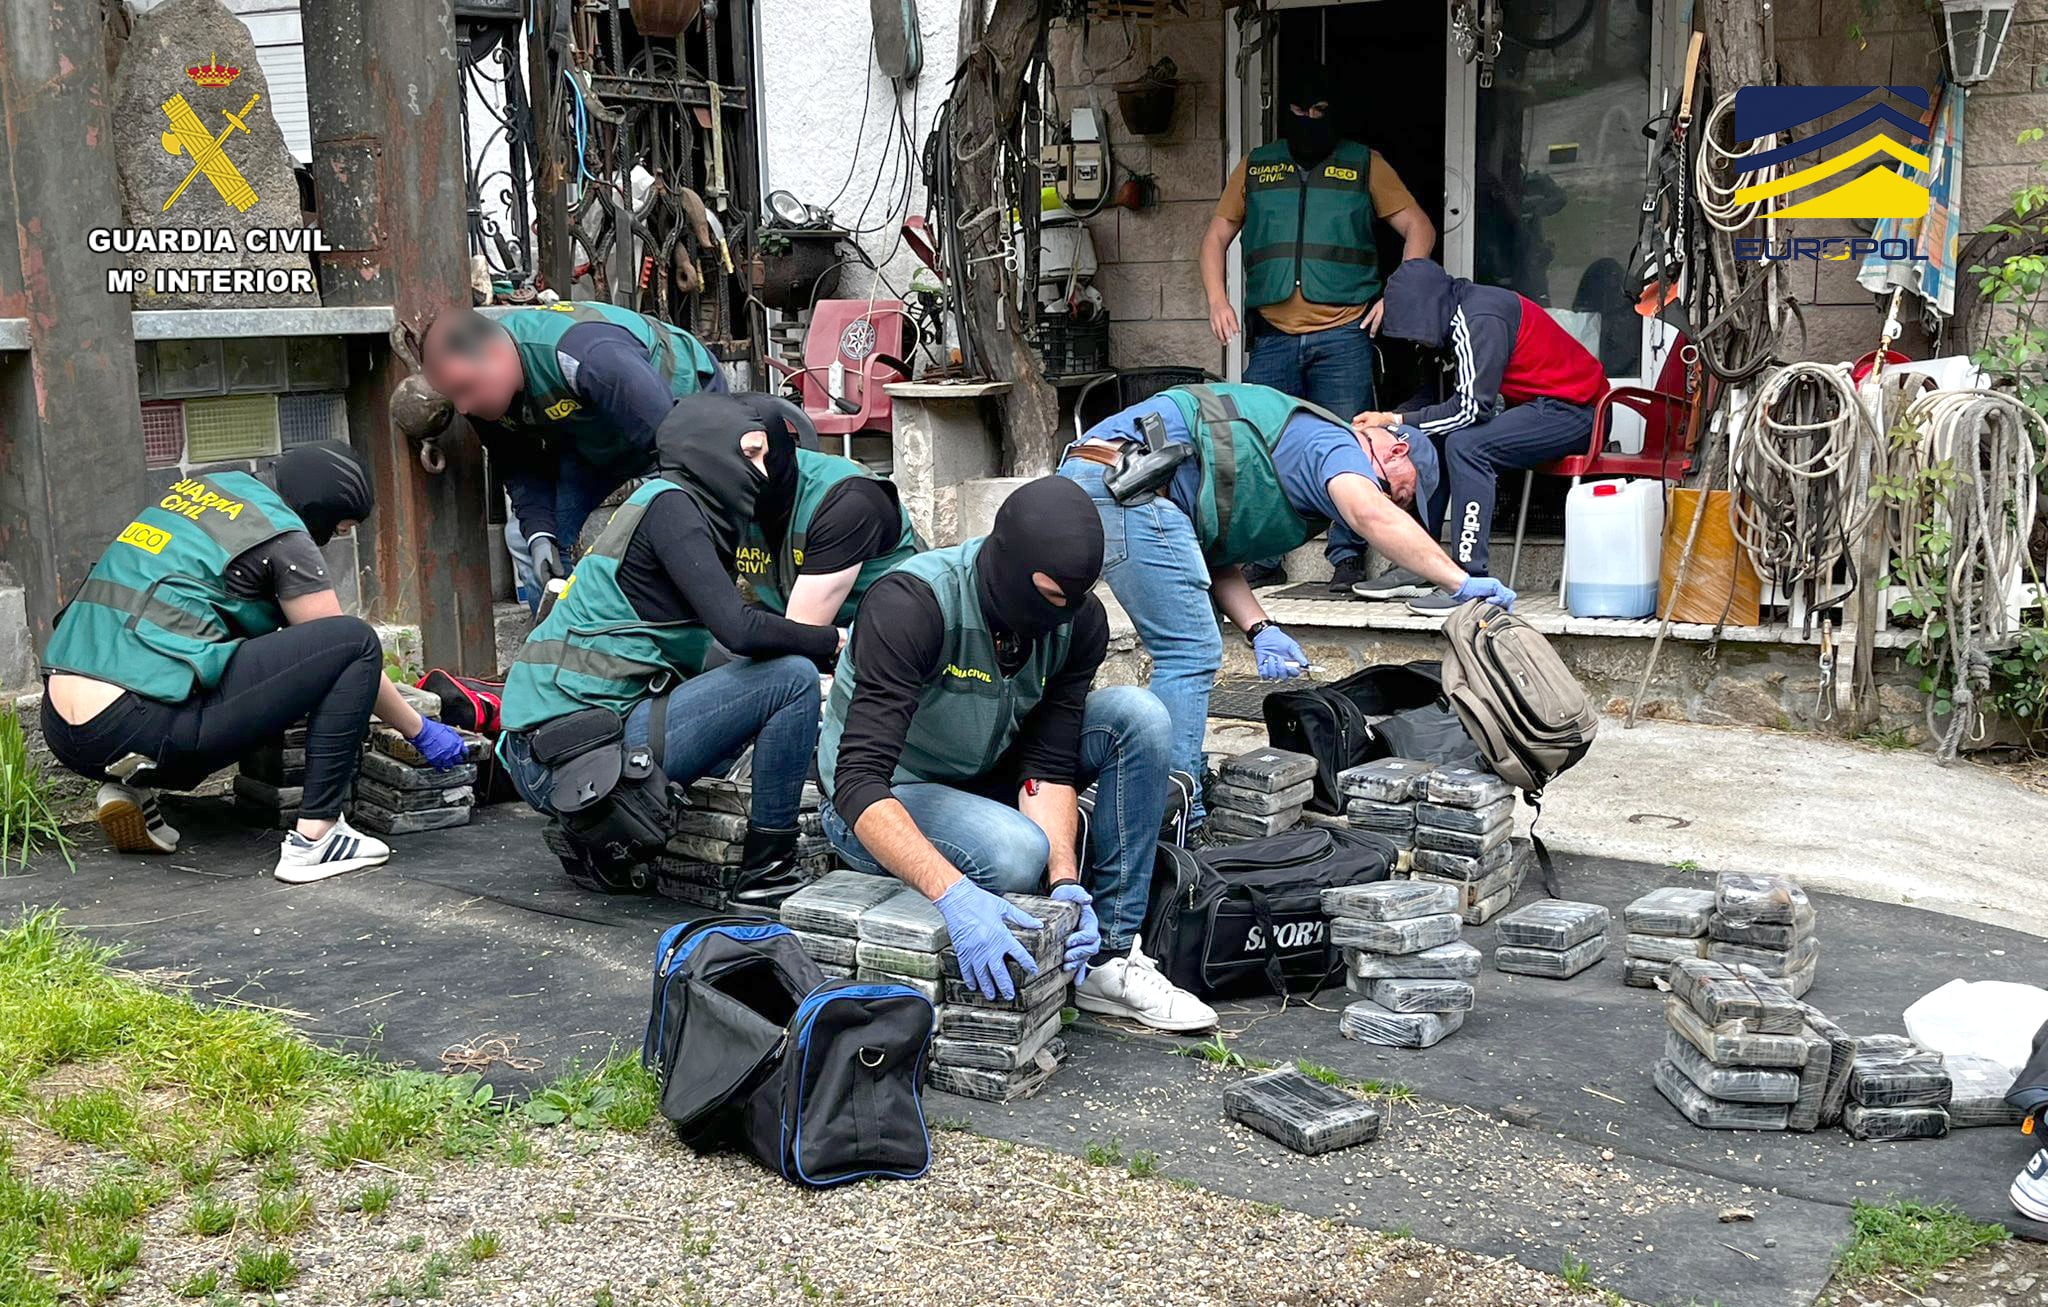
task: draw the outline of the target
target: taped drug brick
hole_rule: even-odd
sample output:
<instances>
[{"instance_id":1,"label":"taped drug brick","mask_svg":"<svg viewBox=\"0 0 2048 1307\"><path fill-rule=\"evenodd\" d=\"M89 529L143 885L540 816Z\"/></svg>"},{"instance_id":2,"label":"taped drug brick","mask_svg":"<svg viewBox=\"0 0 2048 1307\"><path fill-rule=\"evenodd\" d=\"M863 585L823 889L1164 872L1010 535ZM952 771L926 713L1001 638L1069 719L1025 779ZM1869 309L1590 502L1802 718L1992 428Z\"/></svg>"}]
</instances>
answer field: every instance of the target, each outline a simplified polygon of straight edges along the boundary
<instances>
[{"instance_id":1,"label":"taped drug brick","mask_svg":"<svg viewBox=\"0 0 2048 1307\"><path fill-rule=\"evenodd\" d=\"M1806 967L1819 957L1820 941L1815 937L1807 936L1787 951L1709 940L1708 958L1732 966L1750 966L1773 978L1788 976Z\"/></svg>"},{"instance_id":2,"label":"taped drug brick","mask_svg":"<svg viewBox=\"0 0 2048 1307\"><path fill-rule=\"evenodd\" d=\"M1398 976L1422 979L1468 980L1479 975L1482 957L1480 949L1460 939L1404 955L1392 955L1355 948L1343 949L1343 956L1348 974L1364 979Z\"/></svg>"},{"instance_id":3,"label":"taped drug brick","mask_svg":"<svg viewBox=\"0 0 2048 1307\"><path fill-rule=\"evenodd\" d=\"M1418 822L1415 833L1415 842L1418 850L1424 849L1455 854L1474 859L1483 859L1486 854L1497 848L1508 847L1512 834L1512 822L1504 822L1479 833L1455 831L1423 825ZM1511 859L1514 853L1511 847L1507 856Z\"/></svg>"},{"instance_id":4,"label":"taped drug brick","mask_svg":"<svg viewBox=\"0 0 2048 1307\"><path fill-rule=\"evenodd\" d=\"M1224 1095L1224 1115L1300 1154L1315 1156L1377 1139L1382 1125L1382 1114L1370 1104L1353 1097L1334 1086L1316 1081L1291 1068L1258 1074L1228 1087Z\"/></svg>"},{"instance_id":5,"label":"taped drug brick","mask_svg":"<svg viewBox=\"0 0 2048 1307\"><path fill-rule=\"evenodd\" d=\"M1950 1127L1949 1113L1939 1107L1878 1107L1852 1102L1845 1107L1842 1122L1844 1130L1859 1141L1894 1142L1945 1137Z\"/></svg>"},{"instance_id":6,"label":"taped drug brick","mask_svg":"<svg viewBox=\"0 0 2048 1307\"><path fill-rule=\"evenodd\" d=\"M1445 913L1428 916L1376 922L1349 918L1336 918L1331 921L1329 936L1332 945L1342 948L1357 948L1384 954L1414 954L1458 939L1463 927L1458 915Z\"/></svg>"},{"instance_id":7,"label":"taped drug brick","mask_svg":"<svg viewBox=\"0 0 2048 1307\"><path fill-rule=\"evenodd\" d=\"M1584 940L1565 949L1550 949L1522 946L1503 945L1496 948L1495 967L1499 972L1555 979L1568 979L1596 965L1607 955L1608 938L1603 934Z\"/></svg>"},{"instance_id":8,"label":"taped drug brick","mask_svg":"<svg viewBox=\"0 0 2048 1307\"><path fill-rule=\"evenodd\" d=\"M1339 771L1337 778L1339 792L1347 798L1372 800L1389 803L1412 803L1421 797L1426 777L1437 769L1436 764L1404 758L1384 758Z\"/></svg>"},{"instance_id":9,"label":"taped drug brick","mask_svg":"<svg viewBox=\"0 0 2048 1307\"><path fill-rule=\"evenodd\" d=\"M1447 878L1478 880L1513 864L1518 853L1510 842L1502 841L1478 855L1469 855L1443 850L1416 847L1413 866L1417 870Z\"/></svg>"},{"instance_id":10,"label":"taped drug brick","mask_svg":"<svg viewBox=\"0 0 2048 1307\"><path fill-rule=\"evenodd\" d=\"M944 920L935 904L914 888L899 884L894 894L866 910L859 919L857 935L862 942L915 950L936 954L946 946L948 939Z\"/></svg>"},{"instance_id":11,"label":"taped drug brick","mask_svg":"<svg viewBox=\"0 0 2048 1307\"><path fill-rule=\"evenodd\" d=\"M1412 835L1416 822L1416 807L1410 803L1394 803L1363 799L1349 799L1345 805L1345 818L1353 828L1375 832L1404 833Z\"/></svg>"},{"instance_id":12,"label":"taped drug brick","mask_svg":"<svg viewBox=\"0 0 2048 1307\"><path fill-rule=\"evenodd\" d=\"M1804 891L1794 879L1780 874L1726 872L1719 875L1716 885L1716 914L1730 922L1741 924L1756 923L1796 925L1802 915L1811 920L1811 906Z\"/></svg>"},{"instance_id":13,"label":"taped drug brick","mask_svg":"<svg viewBox=\"0 0 2048 1307\"><path fill-rule=\"evenodd\" d=\"M1298 825L1302 809L1298 807L1269 815L1258 815L1240 812L1225 808L1211 809L1208 814L1208 828L1211 832L1235 836L1241 839L1265 838L1282 833Z\"/></svg>"},{"instance_id":14,"label":"taped drug brick","mask_svg":"<svg viewBox=\"0 0 2048 1307\"><path fill-rule=\"evenodd\" d=\"M1683 958L1703 959L1707 941L1702 938L1686 938L1657 935L1629 933L1624 936L1623 943L1624 954L1630 959L1659 963L1661 972L1662 965Z\"/></svg>"},{"instance_id":15,"label":"taped drug brick","mask_svg":"<svg viewBox=\"0 0 2048 1307\"><path fill-rule=\"evenodd\" d=\"M1350 1039L1385 1047L1427 1048L1435 1045L1462 1026L1466 1014L1462 1012L1434 1013L1394 1013L1367 998L1346 1005L1340 1023L1340 1033Z\"/></svg>"},{"instance_id":16,"label":"taped drug brick","mask_svg":"<svg viewBox=\"0 0 2048 1307\"><path fill-rule=\"evenodd\" d=\"M1632 901L1623 909L1623 924L1631 934L1666 936L1677 938L1699 938L1707 935L1715 901L1715 892L1709 889L1674 886L1667 886L1652 891Z\"/></svg>"},{"instance_id":17,"label":"taped drug brick","mask_svg":"<svg viewBox=\"0 0 2048 1307\"><path fill-rule=\"evenodd\" d=\"M1687 1040L1711 1062L1726 1066L1798 1069L1803 1066L1807 1053L1806 1042L1797 1035L1760 1034L1744 1031L1733 1023L1723 1026L1709 1026L1688 1003L1674 995L1666 998L1664 1011L1667 1025Z\"/></svg>"},{"instance_id":18,"label":"taped drug brick","mask_svg":"<svg viewBox=\"0 0 2048 1307\"><path fill-rule=\"evenodd\" d=\"M1227 784L1271 794L1275 794L1313 779L1318 769L1317 760L1308 755L1267 747L1253 749L1224 760L1218 770L1218 779Z\"/></svg>"},{"instance_id":19,"label":"taped drug brick","mask_svg":"<svg viewBox=\"0 0 2048 1307\"><path fill-rule=\"evenodd\" d=\"M1367 991L1367 998L1390 1011L1400 1013L1429 1012L1462 1012L1471 1010L1475 1000L1475 988L1469 981L1399 977L1373 980Z\"/></svg>"},{"instance_id":20,"label":"taped drug brick","mask_svg":"<svg viewBox=\"0 0 2048 1307\"><path fill-rule=\"evenodd\" d=\"M1457 768L1437 768L1424 778L1421 798L1431 804L1456 808L1479 809L1513 796L1514 790L1502 779L1489 771L1461 767Z\"/></svg>"},{"instance_id":21,"label":"taped drug brick","mask_svg":"<svg viewBox=\"0 0 2048 1307\"><path fill-rule=\"evenodd\" d=\"M1513 819L1515 800L1511 795L1477 808L1463 808L1424 802L1415 808L1417 825L1476 834L1484 832Z\"/></svg>"},{"instance_id":22,"label":"taped drug brick","mask_svg":"<svg viewBox=\"0 0 2048 1307\"><path fill-rule=\"evenodd\" d=\"M1521 907L1501 918L1496 927L1496 938L1500 944L1562 951L1596 936L1605 936L1612 916L1605 906L1581 902L1558 900L1541 900Z\"/></svg>"},{"instance_id":23,"label":"taped drug brick","mask_svg":"<svg viewBox=\"0 0 2048 1307\"><path fill-rule=\"evenodd\" d=\"M1367 884L1326 888L1320 894L1321 911L1328 917L1383 922L1450 913L1457 910L1459 894L1452 886L1423 882L1390 880Z\"/></svg>"},{"instance_id":24,"label":"taped drug brick","mask_svg":"<svg viewBox=\"0 0 2048 1307\"><path fill-rule=\"evenodd\" d=\"M429 790L460 786L474 786L478 778L477 764L466 762L444 771L437 771L431 767L412 765L376 751L366 751L360 761L359 773L361 777L397 790Z\"/></svg>"},{"instance_id":25,"label":"taped drug brick","mask_svg":"<svg viewBox=\"0 0 2048 1307\"><path fill-rule=\"evenodd\" d=\"M857 941L849 937L816 933L792 929L800 947L813 961L822 965L833 965L851 968L856 964Z\"/></svg>"},{"instance_id":26,"label":"taped drug brick","mask_svg":"<svg viewBox=\"0 0 2048 1307\"><path fill-rule=\"evenodd\" d=\"M1299 809L1313 797L1314 787L1310 780L1274 793L1270 793L1217 781L1209 787L1208 806L1211 812L1226 809L1257 815L1271 815Z\"/></svg>"},{"instance_id":27,"label":"taped drug brick","mask_svg":"<svg viewBox=\"0 0 2048 1307\"><path fill-rule=\"evenodd\" d=\"M926 1083L929 1088L982 1101L1005 1103L1031 1097L1041 1090L1068 1055L1068 1046L1062 1038L1054 1037L1039 1051L1029 1066L1009 1071L999 1071L934 1064L926 1072Z\"/></svg>"},{"instance_id":28,"label":"taped drug brick","mask_svg":"<svg viewBox=\"0 0 2048 1307\"><path fill-rule=\"evenodd\" d=\"M1659 1059L1653 1070L1653 1080L1658 1090L1691 1124L1704 1129L1753 1130L1784 1130L1789 1118L1789 1108L1784 1105L1747 1104L1724 1102L1704 1093L1667 1059Z\"/></svg>"},{"instance_id":29,"label":"taped drug brick","mask_svg":"<svg viewBox=\"0 0 2048 1307\"><path fill-rule=\"evenodd\" d=\"M1798 1072L1784 1069L1725 1066L1711 1062L1696 1048L1676 1032L1666 1030L1665 1056L1704 1092L1715 1098L1729 1102L1777 1104L1792 1104L1799 1098L1800 1076Z\"/></svg>"},{"instance_id":30,"label":"taped drug brick","mask_svg":"<svg viewBox=\"0 0 2048 1307\"><path fill-rule=\"evenodd\" d=\"M931 1057L934 1064L961 1067L969 1067L1002 1071L1021 1069L1033 1063L1039 1050L1060 1033L1061 1013L1055 1009L1039 1019L1038 1025L1017 1042L989 1041L940 1036L932 1041Z\"/></svg>"}]
</instances>

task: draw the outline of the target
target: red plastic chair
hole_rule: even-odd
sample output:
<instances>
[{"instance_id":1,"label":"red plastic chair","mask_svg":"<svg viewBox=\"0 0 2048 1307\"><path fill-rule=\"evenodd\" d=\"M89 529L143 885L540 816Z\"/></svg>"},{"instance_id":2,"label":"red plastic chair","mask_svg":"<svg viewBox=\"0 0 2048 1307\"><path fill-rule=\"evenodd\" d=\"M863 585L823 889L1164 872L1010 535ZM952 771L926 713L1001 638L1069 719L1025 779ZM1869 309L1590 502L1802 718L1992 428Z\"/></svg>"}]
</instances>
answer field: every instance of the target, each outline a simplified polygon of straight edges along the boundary
<instances>
[{"instance_id":1,"label":"red plastic chair","mask_svg":"<svg viewBox=\"0 0 2048 1307\"><path fill-rule=\"evenodd\" d=\"M803 366L796 369L772 357L766 360L770 369L783 375L821 437L840 435L844 455L851 457L853 435L864 431L887 436L893 432L893 405L883 386L909 377L909 368L903 357L907 315L903 301L891 299L827 299L814 305L804 341ZM844 367L843 394L835 399L829 392L830 369L835 360Z\"/></svg>"},{"instance_id":2,"label":"red plastic chair","mask_svg":"<svg viewBox=\"0 0 2048 1307\"><path fill-rule=\"evenodd\" d=\"M1569 478L1575 486L1581 479L1616 477L1657 477L1668 482L1680 482L1691 469L1693 452L1688 439L1695 399L1712 404L1712 378L1702 370L1699 395L1688 394L1687 375L1696 362L1696 353L1681 335L1666 355L1654 389L1631 386L1611 386L1598 402L1587 450L1525 471L1508 584L1512 588L1518 573L1534 476L1540 474ZM1608 448L1612 415L1617 408L1625 408L1640 416L1646 428L1641 452L1630 454Z\"/></svg>"}]
</instances>

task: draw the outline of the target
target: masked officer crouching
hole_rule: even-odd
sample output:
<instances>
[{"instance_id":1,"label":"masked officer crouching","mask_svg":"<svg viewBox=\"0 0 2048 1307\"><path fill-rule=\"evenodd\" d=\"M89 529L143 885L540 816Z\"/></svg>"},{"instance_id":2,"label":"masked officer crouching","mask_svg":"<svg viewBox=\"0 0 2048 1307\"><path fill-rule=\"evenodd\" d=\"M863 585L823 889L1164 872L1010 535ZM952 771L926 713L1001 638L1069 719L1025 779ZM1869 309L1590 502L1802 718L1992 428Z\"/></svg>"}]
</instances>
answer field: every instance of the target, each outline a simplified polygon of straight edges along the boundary
<instances>
[{"instance_id":1,"label":"masked officer crouching","mask_svg":"<svg viewBox=\"0 0 2048 1307\"><path fill-rule=\"evenodd\" d=\"M1081 485L1099 509L1106 538L1106 578L1154 661L1151 686L1172 719L1171 765L1200 776L1207 703L1223 650L1213 608L1219 608L1253 646L1259 675L1272 680L1301 676L1310 662L1298 644L1271 620L1240 572L1244 562L1296 548L1329 522L1340 521L1386 557L1454 591L1461 601L1482 597L1511 606L1514 593L1490 578L1466 576L1405 507L1432 495L1437 477L1434 446L1389 428L1353 429L1324 410L1263 385L1223 384L1170 389L1103 420L1071 446L1059 474Z\"/></svg>"},{"instance_id":2,"label":"masked officer crouching","mask_svg":"<svg viewBox=\"0 0 2048 1307\"><path fill-rule=\"evenodd\" d=\"M305 883L385 863L389 846L350 827L342 814L372 714L402 732L437 769L460 763L463 747L456 731L420 717L384 675L380 641L368 622L343 614L319 548L369 517L375 501L366 467L346 444L322 443L287 450L276 463L275 490L247 473L221 472L188 476L120 533L59 617L44 656L43 731L56 760L79 775L99 780L97 818L116 850L174 853L180 836L162 817L156 791L189 789L304 718L308 729L302 807L280 850L273 875L286 883Z\"/></svg>"},{"instance_id":3,"label":"masked officer crouching","mask_svg":"<svg viewBox=\"0 0 2048 1307\"><path fill-rule=\"evenodd\" d=\"M1015 993L1006 958L1031 968L1005 922L1030 920L998 895L1041 892L1081 905L1081 923L1064 950L1079 1006L1176 1032L1214 1024L1214 1011L1168 981L1139 948L1167 782L1167 716L1151 693L1130 687L1088 689L1107 648L1107 616L1089 590L1100 575L1104 548L1100 520L1083 493L1055 477L1022 486L1000 509L988 537L917 555L877 581L862 600L828 698L818 762L828 798L822 812L825 833L849 866L873 874L893 874L934 901L946 923L965 978L991 999ZM1091 782L1100 785L1085 867L1076 859L1077 791Z\"/></svg>"},{"instance_id":4,"label":"masked officer crouching","mask_svg":"<svg viewBox=\"0 0 2048 1307\"><path fill-rule=\"evenodd\" d=\"M715 358L690 332L608 303L563 303L509 311L495 321L469 307L443 312L430 324L421 345L425 380L471 421L503 471L512 508L526 542L525 556L515 558L535 573L534 606L548 581L565 577L584 523L596 507L628 480L647 474L654 460L655 433L678 398L727 388Z\"/></svg>"},{"instance_id":5,"label":"masked officer crouching","mask_svg":"<svg viewBox=\"0 0 2048 1307\"><path fill-rule=\"evenodd\" d=\"M506 680L500 753L522 798L570 826L619 818L654 827L646 837L658 847L666 804L655 783L651 814L630 804L624 812L589 807L591 798L620 779L619 751L644 751L667 778L681 784L725 770L750 743L754 746L752 809L736 886L741 902L769 904L797 887L794 853L800 797L818 737L819 675L839 646L839 633L830 625L804 625L742 603L735 585L734 555L766 478L742 448L743 437L762 435L759 418L738 397L706 394L681 399L661 425L657 439L660 474L634 491L577 566L557 602L531 635ZM705 671L714 639L737 659ZM628 790L610 805L647 797ZM770 462L790 456L781 450L763 455ZM779 430L770 446L794 438Z\"/></svg>"}]
</instances>

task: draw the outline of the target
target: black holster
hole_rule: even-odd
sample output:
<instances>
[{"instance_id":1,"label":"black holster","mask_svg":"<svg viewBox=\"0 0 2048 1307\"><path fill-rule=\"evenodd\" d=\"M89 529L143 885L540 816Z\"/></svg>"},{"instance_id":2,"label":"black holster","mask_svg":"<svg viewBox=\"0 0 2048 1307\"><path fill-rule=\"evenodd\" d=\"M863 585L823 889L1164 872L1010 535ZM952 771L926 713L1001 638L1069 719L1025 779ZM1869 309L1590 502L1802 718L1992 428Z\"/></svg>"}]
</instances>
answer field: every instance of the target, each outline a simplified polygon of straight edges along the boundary
<instances>
[{"instance_id":1,"label":"black holster","mask_svg":"<svg viewBox=\"0 0 2048 1307\"><path fill-rule=\"evenodd\" d=\"M532 758L549 769L554 784L549 806L571 839L600 872L620 871L652 859L663 850L671 830L673 804L671 787L649 747L630 747L625 744L623 719L606 709L593 707L570 713L533 728L527 739Z\"/></svg>"}]
</instances>

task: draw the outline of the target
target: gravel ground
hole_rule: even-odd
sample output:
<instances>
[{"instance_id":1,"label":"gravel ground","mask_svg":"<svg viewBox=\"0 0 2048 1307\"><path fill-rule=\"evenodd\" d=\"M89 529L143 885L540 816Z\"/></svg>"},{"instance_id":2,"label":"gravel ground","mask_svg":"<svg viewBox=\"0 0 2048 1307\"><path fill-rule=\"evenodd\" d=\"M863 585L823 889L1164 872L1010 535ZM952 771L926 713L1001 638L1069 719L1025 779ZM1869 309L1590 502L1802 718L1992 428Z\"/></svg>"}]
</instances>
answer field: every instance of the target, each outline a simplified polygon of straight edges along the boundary
<instances>
[{"instance_id":1,"label":"gravel ground","mask_svg":"<svg viewBox=\"0 0 2048 1307\"><path fill-rule=\"evenodd\" d=\"M402 1302L420 1298L420 1279L437 1253L454 1267L434 1289L443 1302L520 1304L748 1304L815 1300L909 1305L1052 1304L1067 1307L1239 1304L1518 1307L1600 1301L1520 1265L1336 1224L1039 1150L954 1132L938 1132L933 1170L922 1182L861 1184L822 1193L799 1191L737 1156L695 1156L657 1129L640 1138L555 1131L539 1136L535 1162L523 1167L445 1167L425 1176L367 1170L305 1177L316 1206L314 1224L288 1242L303 1273L279 1304ZM176 1198L150 1216L143 1261L122 1303L169 1303L189 1277L214 1268L230 1281L236 1252L260 1241L240 1234L205 1241L180 1233L186 1202ZM342 1199L379 1179L397 1183L389 1213L375 1220L339 1211ZM476 1229L495 1232L501 1251L487 1262L464 1263L460 1248ZM247 1174L222 1179L222 1191L245 1198L253 1183Z\"/></svg>"},{"instance_id":2,"label":"gravel ground","mask_svg":"<svg viewBox=\"0 0 2048 1307\"><path fill-rule=\"evenodd\" d=\"M1880 1276L1839 1292L1832 1299L1833 1307L2029 1307L2048 1303L2048 1245L2017 1241L1984 1250L1932 1274L1928 1283L1916 1292L1896 1281Z\"/></svg>"}]
</instances>

